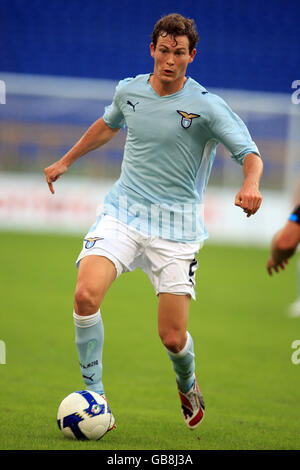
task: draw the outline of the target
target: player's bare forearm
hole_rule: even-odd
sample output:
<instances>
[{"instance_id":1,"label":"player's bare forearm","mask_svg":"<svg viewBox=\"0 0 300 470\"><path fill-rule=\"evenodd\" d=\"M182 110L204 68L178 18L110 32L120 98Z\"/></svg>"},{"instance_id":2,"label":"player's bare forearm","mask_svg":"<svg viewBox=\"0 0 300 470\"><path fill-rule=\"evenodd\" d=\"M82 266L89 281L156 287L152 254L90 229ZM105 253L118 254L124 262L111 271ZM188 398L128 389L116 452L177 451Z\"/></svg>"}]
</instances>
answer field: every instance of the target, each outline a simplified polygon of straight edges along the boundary
<instances>
[{"instance_id":1,"label":"player's bare forearm","mask_svg":"<svg viewBox=\"0 0 300 470\"><path fill-rule=\"evenodd\" d=\"M263 171L263 164L262 160L258 155L251 153L246 156L244 160L243 168L244 178L242 186L240 190L237 194L235 200L235 205L241 207L248 217L256 213L260 206L262 201L262 196L259 190L259 186Z\"/></svg>"},{"instance_id":2,"label":"player's bare forearm","mask_svg":"<svg viewBox=\"0 0 300 470\"><path fill-rule=\"evenodd\" d=\"M288 264L288 259L294 254L295 250L293 249L282 249L280 246L280 239L282 235L283 230L280 230L274 237L271 244L271 253L270 257L267 262L267 270L270 275L272 275L273 271L278 272L282 269L285 269L285 265Z\"/></svg>"},{"instance_id":3,"label":"player's bare forearm","mask_svg":"<svg viewBox=\"0 0 300 470\"><path fill-rule=\"evenodd\" d=\"M100 118L90 126L90 127L76 144L59 160L45 169L44 171L49 188L52 194L54 194L53 182L54 182L67 171L68 168L77 160L81 157L105 144L113 138L117 134L120 129L113 129L106 125L102 117Z\"/></svg>"},{"instance_id":4,"label":"player's bare forearm","mask_svg":"<svg viewBox=\"0 0 300 470\"><path fill-rule=\"evenodd\" d=\"M76 144L62 157L61 161L68 167L72 164L79 158L103 145L112 139L120 129L112 129L104 122L103 118L100 118L90 126L90 127Z\"/></svg>"},{"instance_id":5,"label":"player's bare forearm","mask_svg":"<svg viewBox=\"0 0 300 470\"><path fill-rule=\"evenodd\" d=\"M293 222L288 221L284 227L276 233L272 240L271 247L271 252L270 257L267 263L267 269L270 275L272 275L273 271L278 272L282 269L285 269L286 264L288 264L288 261L294 254L300 241L300 225Z\"/></svg>"}]
</instances>

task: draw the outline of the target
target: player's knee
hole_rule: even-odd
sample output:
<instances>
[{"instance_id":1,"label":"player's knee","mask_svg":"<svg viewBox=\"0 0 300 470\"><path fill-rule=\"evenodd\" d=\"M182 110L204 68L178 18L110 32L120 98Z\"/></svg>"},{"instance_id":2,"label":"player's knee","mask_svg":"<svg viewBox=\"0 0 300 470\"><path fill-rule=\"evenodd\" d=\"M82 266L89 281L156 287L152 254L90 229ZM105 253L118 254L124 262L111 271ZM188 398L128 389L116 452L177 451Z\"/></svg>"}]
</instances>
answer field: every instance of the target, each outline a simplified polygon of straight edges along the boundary
<instances>
[{"instance_id":1,"label":"player's knee","mask_svg":"<svg viewBox=\"0 0 300 470\"><path fill-rule=\"evenodd\" d=\"M75 292L75 303L76 309L78 314L84 315L93 314L99 309L100 305L98 297L92 290L87 287L83 286L77 286Z\"/></svg>"},{"instance_id":2,"label":"player's knee","mask_svg":"<svg viewBox=\"0 0 300 470\"><path fill-rule=\"evenodd\" d=\"M168 350L174 353L178 353L184 346L185 341L183 336L184 335L177 331L170 331L166 332L159 332L160 337L163 344Z\"/></svg>"}]
</instances>

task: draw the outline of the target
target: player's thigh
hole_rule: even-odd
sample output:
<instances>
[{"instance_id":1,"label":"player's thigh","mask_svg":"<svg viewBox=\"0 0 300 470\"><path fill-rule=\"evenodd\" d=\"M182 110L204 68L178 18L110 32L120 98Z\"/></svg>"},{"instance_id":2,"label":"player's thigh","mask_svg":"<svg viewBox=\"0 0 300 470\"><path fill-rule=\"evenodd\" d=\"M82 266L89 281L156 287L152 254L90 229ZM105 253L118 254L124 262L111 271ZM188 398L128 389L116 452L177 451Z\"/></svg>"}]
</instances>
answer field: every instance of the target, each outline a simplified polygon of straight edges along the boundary
<instances>
[{"instance_id":1,"label":"player's thigh","mask_svg":"<svg viewBox=\"0 0 300 470\"><path fill-rule=\"evenodd\" d=\"M191 300L190 295L181 295L166 293L160 293L158 299L158 332L164 344L171 349L175 348L180 350L184 347L186 340L186 333L188 320L190 301Z\"/></svg>"},{"instance_id":2,"label":"player's thigh","mask_svg":"<svg viewBox=\"0 0 300 470\"><path fill-rule=\"evenodd\" d=\"M141 268L147 273L154 288L157 295L161 293L166 293L175 294L179 297L181 295L188 295L195 299L195 274L197 267L196 255L202 245L199 243L184 243L155 238L146 248L144 264Z\"/></svg>"},{"instance_id":3,"label":"player's thigh","mask_svg":"<svg viewBox=\"0 0 300 470\"><path fill-rule=\"evenodd\" d=\"M92 303L96 305L100 305L107 291L117 276L116 267L112 261L104 256L94 255L90 255L83 258L80 262L75 292L75 309L81 304L88 303Z\"/></svg>"}]
</instances>

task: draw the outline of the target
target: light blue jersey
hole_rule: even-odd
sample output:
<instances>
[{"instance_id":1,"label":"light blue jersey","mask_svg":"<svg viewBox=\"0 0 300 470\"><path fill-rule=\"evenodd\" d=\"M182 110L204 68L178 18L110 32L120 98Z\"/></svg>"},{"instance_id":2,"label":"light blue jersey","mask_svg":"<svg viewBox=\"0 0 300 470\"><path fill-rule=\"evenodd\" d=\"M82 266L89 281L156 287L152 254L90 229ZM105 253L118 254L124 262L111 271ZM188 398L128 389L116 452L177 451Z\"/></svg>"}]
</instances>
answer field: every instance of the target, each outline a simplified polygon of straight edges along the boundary
<instances>
[{"instance_id":1,"label":"light blue jersey","mask_svg":"<svg viewBox=\"0 0 300 470\"><path fill-rule=\"evenodd\" d=\"M208 237L203 217L203 198L215 156L216 146L220 142L230 151L232 158L242 165L246 155L250 153L260 154L245 125L241 120L219 96L210 93L193 79L188 78L180 92L160 97L149 84L149 74L145 74L123 80L118 85L111 105L105 109L103 118L106 124L112 128L126 127L128 129L120 177L113 186L105 198L104 214L109 214L150 236L157 236L179 242L200 242Z\"/></svg>"}]
</instances>

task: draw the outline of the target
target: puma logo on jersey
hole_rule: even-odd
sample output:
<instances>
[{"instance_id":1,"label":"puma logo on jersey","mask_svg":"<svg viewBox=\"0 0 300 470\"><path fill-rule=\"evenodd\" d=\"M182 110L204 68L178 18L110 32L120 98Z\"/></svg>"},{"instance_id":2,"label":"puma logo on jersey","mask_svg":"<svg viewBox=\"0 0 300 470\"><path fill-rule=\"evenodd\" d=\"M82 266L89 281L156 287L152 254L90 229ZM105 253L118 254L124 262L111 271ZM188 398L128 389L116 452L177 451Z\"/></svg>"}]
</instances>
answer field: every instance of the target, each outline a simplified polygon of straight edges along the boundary
<instances>
[{"instance_id":1,"label":"puma logo on jersey","mask_svg":"<svg viewBox=\"0 0 300 470\"><path fill-rule=\"evenodd\" d=\"M177 114L178 112L181 116L181 123L182 127L186 129L190 127L194 118L196 118L200 117L200 115L192 113L190 113L190 114L184 111L178 110L177 109Z\"/></svg>"},{"instance_id":2,"label":"puma logo on jersey","mask_svg":"<svg viewBox=\"0 0 300 470\"><path fill-rule=\"evenodd\" d=\"M135 108L139 103L138 101L136 104L133 104L131 101L127 100L127 104L132 107L134 112L135 112Z\"/></svg>"}]
</instances>

